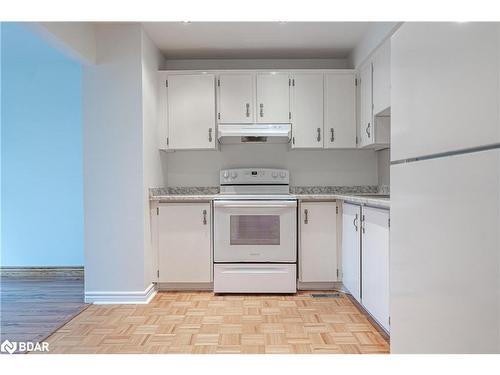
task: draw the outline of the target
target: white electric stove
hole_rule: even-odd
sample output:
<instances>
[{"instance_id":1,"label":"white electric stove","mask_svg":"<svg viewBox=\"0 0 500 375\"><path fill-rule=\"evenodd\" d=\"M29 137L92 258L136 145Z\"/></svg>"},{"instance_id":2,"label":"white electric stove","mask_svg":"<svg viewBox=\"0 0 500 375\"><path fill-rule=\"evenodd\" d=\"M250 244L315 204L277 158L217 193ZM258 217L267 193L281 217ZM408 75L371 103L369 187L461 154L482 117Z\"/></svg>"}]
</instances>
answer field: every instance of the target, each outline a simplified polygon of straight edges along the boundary
<instances>
[{"instance_id":1,"label":"white electric stove","mask_svg":"<svg viewBox=\"0 0 500 375\"><path fill-rule=\"evenodd\" d=\"M289 174L286 169L244 168L240 169L222 170L220 174L220 194L214 199L214 293L296 293L297 229L297 201L289 193Z\"/></svg>"}]
</instances>

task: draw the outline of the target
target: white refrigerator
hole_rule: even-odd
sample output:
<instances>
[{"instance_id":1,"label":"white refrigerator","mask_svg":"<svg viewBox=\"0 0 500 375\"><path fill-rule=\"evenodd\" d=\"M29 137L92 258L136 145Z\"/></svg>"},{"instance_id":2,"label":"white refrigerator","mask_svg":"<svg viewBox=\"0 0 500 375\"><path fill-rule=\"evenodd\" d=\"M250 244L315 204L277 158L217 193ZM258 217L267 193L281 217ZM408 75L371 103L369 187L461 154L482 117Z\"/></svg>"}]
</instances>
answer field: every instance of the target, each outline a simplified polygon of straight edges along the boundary
<instances>
[{"instance_id":1,"label":"white refrigerator","mask_svg":"<svg viewBox=\"0 0 500 375\"><path fill-rule=\"evenodd\" d=\"M404 23L391 38L391 232L390 277L391 353L500 353L500 347L500 111L500 29L498 23Z\"/></svg>"}]
</instances>

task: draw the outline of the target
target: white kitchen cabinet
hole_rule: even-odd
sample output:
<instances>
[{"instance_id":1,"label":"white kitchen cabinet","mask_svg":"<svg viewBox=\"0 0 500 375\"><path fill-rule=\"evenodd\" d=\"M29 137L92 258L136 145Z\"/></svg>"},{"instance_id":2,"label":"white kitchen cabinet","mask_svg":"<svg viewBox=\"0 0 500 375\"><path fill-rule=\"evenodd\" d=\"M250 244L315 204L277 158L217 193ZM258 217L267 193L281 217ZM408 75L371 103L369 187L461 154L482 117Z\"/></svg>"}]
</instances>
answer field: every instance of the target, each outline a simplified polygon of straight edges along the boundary
<instances>
[{"instance_id":1,"label":"white kitchen cabinet","mask_svg":"<svg viewBox=\"0 0 500 375\"><path fill-rule=\"evenodd\" d=\"M361 224L362 230L361 281L362 279L361 294L361 300L362 304L366 309L385 330L389 331L389 210L367 207L363 207Z\"/></svg>"},{"instance_id":2,"label":"white kitchen cabinet","mask_svg":"<svg viewBox=\"0 0 500 375\"><path fill-rule=\"evenodd\" d=\"M372 58L373 76L372 83L373 81L373 114L376 115L388 110L391 105L390 90L391 90L390 83L390 39L388 39L377 49Z\"/></svg>"},{"instance_id":3,"label":"white kitchen cabinet","mask_svg":"<svg viewBox=\"0 0 500 375\"><path fill-rule=\"evenodd\" d=\"M342 241L342 281L344 286L357 301L361 303L361 233L360 229L361 221L361 206L352 204L344 203L343 206Z\"/></svg>"},{"instance_id":4,"label":"white kitchen cabinet","mask_svg":"<svg viewBox=\"0 0 500 375\"><path fill-rule=\"evenodd\" d=\"M359 142L358 146L362 148L369 148L380 149L389 146L390 142L390 117L389 110L381 112L375 116L374 109L374 97L373 64L370 59L361 69L359 74L360 94L360 102ZM378 89L375 91L378 93Z\"/></svg>"},{"instance_id":5,"label":"white kitchen cabinet","mask_svg":"<svg viewBox=\"0 0 500 375\"><path fill-rule=\"evenodd\" d=\"M158 218L158 228L159 238L158 242L159 252L159 270L158 281L166 283L200 283L211 282L212 277L211 236L211 203L166 203L159 205Z\"/></svg>"},{"instance_id":6,"label":"white kitchen cabinet","mask_svg":"<svg viewBox=\"0 0 500 375\"><path fill-rule=\"evenodd\" d=\"M189 149L214 149L216 144L215 123L216 125L215 102L215 74L176 74L178 75L167 75L167 111L168 133L168 149L176 150Z\"/></svg>"},{"instance_id":7,"label":"white kitchen cabinet","mask_svg":"<svg viewBox=\"0 0 500 375\"><path fill-rule=\"evenodd\" d=\"M300 223L299 269L299 281L304 282L334 282L338 280L337 239L337 202L302 202L300 205L299 217Z\"/></svg>"},{"instance_id":8,"label":"white kitchen cabinet","mask_svg":"<svg viewBox=\"0 0 500 375\"><path fill-rule=\"evenodd\" d=\"M255 76L251 73L225 73L218 76L218 123L254 123L254 90Z\"/></svg>"},{"instance_id":9,"label":"white kitchen cabinet","mask_svg":"<svg viewBox=\"0 0 500 375\"><path fill-rule=\"evenodd\" d=\"M311 73L306 73L302 74L295 74L292 79L291 104L292 140L292 148L323 148L323 101L324 97L323 82L323 74Z\"/></svg>"},{"instance_id":10,"label":"white kitchen cabinet","mask_svg":"<svg viewBox=\"0 0 500 375\"><path fill-rule=\"evenodd\" d=\"M325 74L325 90L324 111L325 115L324 124L324 148L356 148L356 96L355 75L351 73L342 74L338 73Z\"/></svg>"},{"instance_id":11,"label":"white kitchen cabinet","mask_svg":"<svg viewBox=\"0 0 500 375\"><path fill-rule=\"evenodd\" d=\"M359 147L364 147L372 143L371 135L373 134L373 117L372 86L372 67L371 60L361 68L359 75L360 93L359 101L360 109Z\"/></svg>"},{"instance_id":12,"label":"white kitchen cabinet","mask_svg":"<svg viewBox=\"0 0 500 375\"><path fill-rule=\"evenodd\" d=\"M257 123L290 123L290 73L272 72L270 73L258 73L256 77L257 103L256 113Z\"/></svg>"}]
</instances>

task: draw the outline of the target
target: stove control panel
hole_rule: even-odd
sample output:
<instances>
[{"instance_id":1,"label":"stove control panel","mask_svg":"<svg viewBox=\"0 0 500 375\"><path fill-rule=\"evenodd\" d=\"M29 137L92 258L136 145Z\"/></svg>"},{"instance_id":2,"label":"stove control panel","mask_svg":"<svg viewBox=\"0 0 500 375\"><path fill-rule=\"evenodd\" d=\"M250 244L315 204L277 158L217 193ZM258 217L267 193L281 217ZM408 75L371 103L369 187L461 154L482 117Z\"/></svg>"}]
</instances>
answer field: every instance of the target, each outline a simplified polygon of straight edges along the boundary
<instances>
[{"instance_id":1,"label":"stove control panel","mask_svg":"<svg viewBox=\"0 0 500 375\"><path fill-rule=\"evenodd\" d=\"M288 170L282 169L258 168L241 168L237 169L228 169L220 171L220 185L262 185L266 184L275 185L289 185L289 174Z\"/></svg>"}]
</instances>

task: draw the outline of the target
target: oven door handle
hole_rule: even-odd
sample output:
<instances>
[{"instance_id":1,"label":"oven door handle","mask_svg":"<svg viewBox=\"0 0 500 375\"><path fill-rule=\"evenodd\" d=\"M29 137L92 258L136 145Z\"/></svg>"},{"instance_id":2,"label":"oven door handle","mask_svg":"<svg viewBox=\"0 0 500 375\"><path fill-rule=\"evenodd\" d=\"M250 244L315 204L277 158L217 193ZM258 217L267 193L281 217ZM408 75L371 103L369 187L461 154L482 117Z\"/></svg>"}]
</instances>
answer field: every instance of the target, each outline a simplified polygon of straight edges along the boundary
<instances>
[{"instance_id":1,"label":"oven door handle","mask_svg":"<svg viewBox=\"0 0 500 375\"><path fill-rule=\"evenodd\" d=\"M215 201L214 204L215 207L228 208L285 208L296 207L297 203L294 201L279 203L239 203L219 201Z\"/></svg>"}]
</instances>

